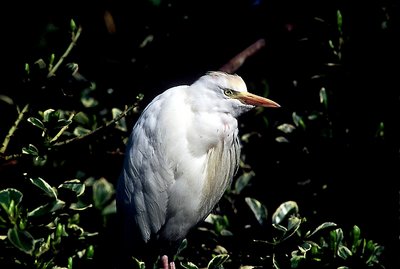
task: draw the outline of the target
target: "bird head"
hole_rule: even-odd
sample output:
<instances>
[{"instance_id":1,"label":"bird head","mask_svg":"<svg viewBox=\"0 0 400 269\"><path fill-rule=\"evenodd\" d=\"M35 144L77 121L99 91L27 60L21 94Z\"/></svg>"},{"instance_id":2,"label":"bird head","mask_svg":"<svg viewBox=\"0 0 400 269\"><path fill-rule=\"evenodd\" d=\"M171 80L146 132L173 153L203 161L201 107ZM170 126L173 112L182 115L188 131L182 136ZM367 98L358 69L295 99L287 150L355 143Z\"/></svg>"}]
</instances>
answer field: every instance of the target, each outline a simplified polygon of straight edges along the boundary
<instances>
[{"instance_id":1,"label":"bird head","mask_svg":"<svg viewBox=\"0 0 400 269\"><path fill-rule=\"evenodd\" d=\"M220 112L229 113L236 117L247 111L248 111L256 106L269 107L280 107L279 104L269 99L251 93L247 91L247 88L245 83L241 77L237 75L233 75L218 71L210 71L193 84L200 95L196 97L197 101L201 103L201 107L211 110L216 110Z\"/></svg>"}]
</instances>

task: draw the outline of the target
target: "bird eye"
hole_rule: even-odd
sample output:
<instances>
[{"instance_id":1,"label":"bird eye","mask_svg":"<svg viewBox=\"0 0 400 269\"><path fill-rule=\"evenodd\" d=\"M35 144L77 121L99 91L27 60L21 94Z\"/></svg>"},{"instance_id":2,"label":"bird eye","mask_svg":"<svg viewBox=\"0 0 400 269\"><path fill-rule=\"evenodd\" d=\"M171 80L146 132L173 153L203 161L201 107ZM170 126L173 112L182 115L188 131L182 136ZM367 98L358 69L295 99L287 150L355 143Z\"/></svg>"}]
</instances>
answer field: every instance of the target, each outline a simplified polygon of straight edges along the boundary
<instances>
[{"instance_id":1,"label":"bird eye","mask_svg":"<svg viewBox=\"0 0 400 269\"><path fill-rule=\"evenodd\" d=\"M232 96L233 95L233 91L230 89L224 89L224 94L227 96Z\"/></svg>"}]
</instances>

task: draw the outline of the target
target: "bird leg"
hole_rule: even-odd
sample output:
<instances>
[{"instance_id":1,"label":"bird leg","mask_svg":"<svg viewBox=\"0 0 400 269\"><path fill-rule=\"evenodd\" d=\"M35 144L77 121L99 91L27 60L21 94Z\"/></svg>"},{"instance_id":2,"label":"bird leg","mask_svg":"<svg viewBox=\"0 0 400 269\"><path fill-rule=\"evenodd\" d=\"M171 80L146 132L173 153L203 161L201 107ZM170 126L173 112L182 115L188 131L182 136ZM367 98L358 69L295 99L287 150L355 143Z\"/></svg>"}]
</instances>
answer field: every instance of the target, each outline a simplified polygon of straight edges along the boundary
<instances>
[{"instance_id":1,"label":"bird leg","mask_svg":"<svg viewBox=\"0 0 400 269\"><path fill-rule=\"evenodd\" d=\"M175 267L175 263L173 261L171 262L168 261L168 257L167 255L163 255L161 258L162 261L163 269L176 269Z\"/></svg>"}]
</instances>

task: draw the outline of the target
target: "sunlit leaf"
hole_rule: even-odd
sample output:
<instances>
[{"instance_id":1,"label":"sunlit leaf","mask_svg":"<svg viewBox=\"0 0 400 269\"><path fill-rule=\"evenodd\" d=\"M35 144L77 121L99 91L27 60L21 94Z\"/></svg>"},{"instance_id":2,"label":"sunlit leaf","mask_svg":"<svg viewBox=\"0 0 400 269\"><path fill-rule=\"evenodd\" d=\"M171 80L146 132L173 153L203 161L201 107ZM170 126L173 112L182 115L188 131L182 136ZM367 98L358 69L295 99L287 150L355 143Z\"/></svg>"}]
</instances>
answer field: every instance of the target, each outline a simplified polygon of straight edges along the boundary
<instances>
[{"instance_id":1,"label":"sunlit leaf","mask_svg":"<svg viewBox=\"0 0 400 269\"><path fill-rule=\"evenodd\" d=\"M282 203L277 209L272 216L272 223L277 224L279 224L284 220L293 215L297 215L299 211L299 209L297 203L293 201L289 201Z\"/></svg>"},{"instance_id":2,"label":"sunlit leaf","mask_svg":"<svg viewBox=\"0 0 400 269\"><path fill-rule=\"evenodd\" d=\"M53 120L58 120L59 116L59 113L53 109L48 109L43 112L43 118L44 122L49 122Z\"/></svg>"},{"instance_id":3,"label":"sunlit leaf","mask_svg":"<svg viewBox=\"0 0 400 269\"><path fill-rule=\"evenodd\" d=\"M57 125L56 123L55 128L62 128L66 126L67 126L72 123L72 120L60 119L57 121Z\"/></svg>"},{"instance_id":4,"label":"sunlit leaf","mask_svg":"<svg viewBox=\"0 0 400 269\"><path fill-rule=\"evenodd\" d=\"M188 269L198 269L198 267L196 265L191 262L181 262L180 264L183 268Z\"/></svg>"},{"instance_id":5,"label":"sunlit leaf","mask_svg":"<svg viewBox=\"0 0 400 269\"><path fill-rule=\"evenodd\" d=\"M304 253L305 252L309 251L312 247L312 244L308 242L303 242L302 244L298 246L299 250Z\"/></svg>"},{"instance_id":6,"label":"sunlit leaf","mask_svg":"<svg viewBox=\"0 0 400 269\"><path fill-rule=\"evenodd\" d=\"M108 182L105 178L99 178L101 179L95 181L93 185L93 199L95 207L100 209L104 207L110 200L112 197L114 193L114 188L112 184Z\"/></svg>"},{"instance_id":7,"label":"sunlit leaf","mask_svg":"<svg viewBox=\"0 0 400 269\"><path fill-rule=\"evenodd\" d=\"M325 87L322 87L320 90L319 94L320 98L320 103L324 105L325 109L328 105L328 100L327 93Z\"/></svg>"},{"instance_id":8,"label":"sunlit leaf","mask_svg":"<svg viewBox=\"0 0 400 269\"><path fill-rule=\"evenodd\" d=\"M93 206L92 204L86 205L88 204L84 204L80 202L76 203L72 203L69 208L72 210L78 211L82 211L92 207Z\"/></svg>"},{"instance_id":9,"label":"sunlit leaf","mask_svg":"<svg viewBox=\"0 0 400 269\"><path fill-rule=\"evenodd\" d=\"M136 265L135 264L134 268L142 269L145 269L145 263L142 261L141 261L134 257L132 257L133 260Z\"/></svg>"},{"instance_id":10,"label":"sunlit leaf","mask_svg":"<svg viewBox=\"0 0 400 269\"><path fill-rule=\"evenodd\" d=\"M9 229L7 235L9 240L15 247L24 252L31 255L34 249L34 239L30 233L26 231L21 231L15 227Z\"/></svg>"},{"instance_id":11,"label":"sunlit leaf","mask_svg":"<svg viewBox=\"0 0 400 269\"><path fill-rule=\"evenodd\" d=\"M6 189L0 190L0 203L4 205L6 207L4 208L9 208L11 201L14 201L14 204L17 205L22 201L23 195L21 192L13 188L8 188Z\"/></svg>"},{"instance_id":12,"label":"sunlit leaf","mask_svg":"<svg viewBox=\"0 0 400 269\"><path fill-rule=\"evenodd\" d=\"M81 101L83 105L87 108L89 108L94 107L98 105L98 101L92 97L85 96L81 98Z\"/></svg>"},{"instance_id":13,"label":"sunlit leaf","mask_svg":"<svg viewBox=\"0 0 400 269\"><path fill-rule=\"evenodd\" d=\"M346 246L342 245L339 245L337 253L339 257L340 257L345 260L349 258L351 255L352 257L352 253Z\"/></svg>"},{"instance_id":14,"label":"sunlit leaf","mask_svg":"<svg viewBox=\"0 0 400 269\"><path fill-rule=\"evenodd\" d=\"M336 15L337 19L337 25L339 33L342 33L343 19L340 9L339 11L338 9Z\"/></svg>"},{"instance_id":15,"label":"sunlit leaf","mask_svg":"<svg viewBox=\"0 0 400 269\"><path fill-rule=\"evenodd\" d=\"M318 226L315 230L310 233L306 235L306 238L308 238L312 236L318 232L325 229L335 227L338 225L332 222L326 222Z\"/></svg>"},{"instance_id":16,"label":"sunlit leaf","mask_svg":"<svg viewBox=\"0 0 400 269\"><path fill-rule=\"evenodd\" d=\"M77 29L75 21L72 19L70 21L70 29L73 33L74 31L75 33L76 27Z\"/></svg>"},{"instance_id":17,"label":"sunlit leaf","mask_svg":"<svg viewBox=\"0 0 400 269\"><path fill-rule=\"evenodd\" d=\"M356 225L354 225L352 231L350 233L353 242L352 243L352 252L356 252L362 241L360 237L361 233L360 228Z\"/></svg>"},{"instance_id":18,"label":"sunlit leaf","mask_svg":"<svg viewBox=\"0 0 400 269\"><path fill-rule=\"evenodd\" d=\"M13 99L6 95L0 94L0 100L4 102L9 105L13 105L14 103Z\"/></svg>"},{"instance_id":19,"label":"sunlit leaf","mask_svg":"<svg viewBox=\"0 0 400 269\"><path fill-rule=\"evenodd\" d=\"M80 126L78 126L74 129L73 134L78 137L81 136L86 135L91 132L91 130L84 128Z\"/></svg>"},{"instance_id":20,"label":"sunlit leaf","mask_svg":"<svg viewBox=\"0 0 400 269\"><path fill-rule=\"evenodd\" d=\"M255 199L254 198L246 197L245 200L248 205L252 211L258 222L262 225L267 221L268 212L266 208L262 203Z\"/></svg>"},{"instance_id":21,"label":"sunlit leaf","mask_svg":"<svg viewBox=\"0 0 400 269\"><path fill-rule=\"evenodd\" d=\"M229 258L229 255L227 254L220 254L213 257L213 258L208 264L207 268L210 269L216 269L221 268L222 264L226 262Z\"/></svg>"},{"instance_id":22,"label":"sunlit leaf","mask_svg":"<svg viewBox=\"0 0 400 269\"><path fill-rule=\"evenodd\" d=\"M57 199L57 190L51 186L45 181L41 178L39 177L35 177L37 178L30 178L30 181L35 185L41 189L49 196Z\"/></svg>"},{"instance_id":23,"label":"sunlit leaf","mask_svg":"<svg viewBox=\"0 0 400 269\"><path fill-rule=\"evenodd\" d=\"M299 228L301 224L301 219L296 217L292 217L294 216L290 217L289 216L288 222L287 231L281 239L281 241L283 241L292 236Z\"/></svg>"},{"instance_id":24,"label":"sunlit leaf","mask_svg":"<svg viewBox=\"0 0 400 269\"><path fill-rule=\"evenodd\" d=\"M65 202L58 199L44 205L40 206L33 210L28 213L28 216L31 217L37 217L45 215L49 213L51 213L61 209L65 206Z\"/></svg>"},{"instance_id":25,"label":"sunlit leaf","mask_svg":"<svg viewBox=\"0 0 400 269\"><path fill-rule=\"evenodd\" d=\"M291 133L297 128L291 124L285 123L280 125L276 128L279 130L287 134L290 133Z\"/></svg>"},{"instance_id":26,"label":"sunlit leaf","mask_svg":"<svg viewBox=\"0 0 400 269\"><path fill-rule=\"evenodd\" d=\"M85 189L85 184L81 182L77 179L72 179L74 180L70 180L66 181L59 186L59 188L65 188L70 190L76 193L77 197L81 196L84 193Z\"/></svg>"},{"instance_id":27,"label":"sunlit leaf","mask_svg":"<svg viewBox=\"0 0 400 269\"><path fill-rule=\"evenodd\" d=\"M183 250L187 248L188 244L187 239L184 239L179 246L179 247L176 253L178 253L175 255L179 255Z\"/></svg>"},{"instance_id":28,"label":"sunlit leaf","mask_svg":"<svg viewBox=\"0 0 400 269\"><path fill-rule=\"evenodd\" d=\"M28 147L23 147L22 149L22 153L25 154L31 155L33 156L37 156L39 155L39 151L38 151L37 147L32 144L29 144Z\"/></svg>"},{"instance_id":29,"label":"sunlit leaf","mask_svg":"<svg viewBox=\"0 0 400 269\"><path fill-rule=\"evenodd\" d=\"M116 201L115 199L105 207L104 208L102 211L102 215L104 216L106 215L115 214L117 209L116 208Z\"/></svg>"},{"instance_id":30,"label":"sunlit leaf","mask_svg":"<svg viewBox=\"0 0 400 269\"><path fill-rule=\"evenodd\" d=\"M34 125L34 126L39 128L43 130L45 129L45 127L42 121L35 117L30 117L26 120L29 122Z\"/></svg>"},{"instance_id":31,"label":"sunlit leaf","mask_svg":"<svg viewBox=\"0 0 400 269\"><path fill-rule=\"evenodd\" d=\"M279 143L289 143L289 140L286 138L282 136L279 136L275 138L275 142L276 141Z\"/></svg>"},{"instance_id":32,"label":"sunlit leaf","mask_svg":"<svg viewBox=\"0 0 400 269\"><path fill-rule=\"evenodd\" d=\"M89 124L89 117L85 113L81 111L82 112L79 112L74 116L73 121L85 126Z\"/></svg>"},{"instance_id":33,"label":"sunlit leaf","mask_svg":"<svg viewBox=\"0 0 400 269\"><path fill-rule=\"evenodd\" d=\"M50 250L50 248L51 236L49 235L46 241L42 238L35 240L35 245L41 244L40 245L35 252L35 256L38 257Z\"/></svg>"},{"instance_id":34,"label":"sunlit leaf","mask_svg":"<svg viewBox=\"0 0 400 269\"><path fill-rule=\"evenodd\" d=\"M300 127L304 129L306 128L305 124L302 118L303 117L301 117L295 112L292 113L292 117L294 124L298 127Z\"/></svg>"},{"instance_id":35,"label":"sunlit leaf","mask_svg":"<svg viewBox=\"0 0 400 269\"><path fill-rule=\"evenodd\" d=\"M125 118L121 118L120 120L116 122L116 128L120 130L125 132L127 131L127 127L126 123ZM114 119L119 116L122 112L120 109L116 108L112 108L112 115L113 119Z\"/></svg>"},{"instance_id":36,"label":"sunlit leaf","mask_svg":"<svg viewBox=\"0 0 400 269\"><path fill-rule=\"evenodd\" d=\"M236 180L235 185L235 193L240 194L243 189L248 185L250 181L255 175L254 171L249 171L251 172L245 172Z\"/></svg>"}]
</instances>

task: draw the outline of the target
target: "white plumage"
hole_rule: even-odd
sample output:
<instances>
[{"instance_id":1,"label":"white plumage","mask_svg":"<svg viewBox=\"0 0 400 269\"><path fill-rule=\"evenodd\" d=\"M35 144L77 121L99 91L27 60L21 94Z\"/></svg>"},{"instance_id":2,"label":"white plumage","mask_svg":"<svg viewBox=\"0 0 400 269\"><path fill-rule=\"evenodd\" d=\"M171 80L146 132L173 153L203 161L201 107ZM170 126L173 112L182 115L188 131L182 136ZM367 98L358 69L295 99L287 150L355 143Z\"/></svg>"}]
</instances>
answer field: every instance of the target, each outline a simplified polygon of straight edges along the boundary
<instances>
[{"instance_id":1,"label":"white plumage","mask_svg":"<svg viewBox=\"0 0 400 269\"><path fill-rule=\"evenodd\" d=\"M190 230L207 216L219 200L231 182L239 162L240 152L237 117L257 105L269 107L278 107L279 105L271 100L248 93L244 82L239 76L218 72L209 72L189 86L179 86L171 88L159 95L147 106L134 126L127 146L125 160L117 188L117 209L122 221L123 246L128 254L136 247L137 252L147 252L146 244L159 248L163 251L155 254L167 254L171 256Z\"/></svg>"}]
</instances>

